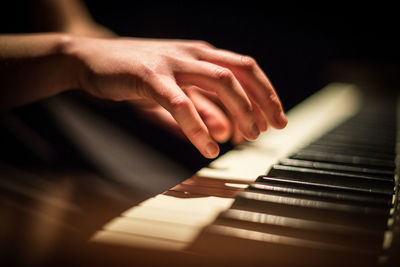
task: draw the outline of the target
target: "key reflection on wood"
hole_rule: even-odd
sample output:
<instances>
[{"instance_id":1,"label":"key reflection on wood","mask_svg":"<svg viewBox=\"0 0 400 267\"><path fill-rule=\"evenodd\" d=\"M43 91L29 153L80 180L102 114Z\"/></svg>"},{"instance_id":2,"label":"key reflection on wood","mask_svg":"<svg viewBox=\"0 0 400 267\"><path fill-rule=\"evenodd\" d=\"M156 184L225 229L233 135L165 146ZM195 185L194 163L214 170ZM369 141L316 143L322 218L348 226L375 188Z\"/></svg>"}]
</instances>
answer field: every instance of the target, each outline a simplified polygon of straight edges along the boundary
<instances>
[{"instance_id":1,"label":"key reflection on wood","mask_svg":"<svg viewBox=\"0 0 400 267\"><path fill-rule=\"evenodd\" d=\"M53 252L55 246L63 232L74 233L79 231L74 227L65 221L67 214L74 214L79 213L79 208L71 202L74 189L70 181L64 177L54 180L50 173L35 174L0 164L0 190L1 194L0 207L2 218L0 221L1 235L1 242L2 252L7 251L10 257L16 256L21 258L23 263L39 263Z\"/></svg>"},{"instance_id":2,"label":"key reflection on wood","mask_svg":"<svg viewBox=\"0 0 400 267\"><path fill-rule=\"evenodd\" d=\"M192 243L201 232L204 227L212 223L218 216L223 211L230 207L237 193L242 191L248 186L248 182L239 182L235 180L227 180L215 179L193 176L174 187L155 197L141 203L137 206L126 211L120 216L103 226L103 230L97 232L91 239L92 242L119 244L127 244L134 247L146 247L150 246L155 249L166 250L178 250L182 251ZM170 240L172 243L166 243L165 240ZM142 235L149 238L143 239ZM121 237L121 233L126 234Z\"/></svg>"},{"instance_id":3,"label":"key reflection on wood","mask_svg":"<svg viewBox=\"0 0 400 267\"><path fill-rule=\"evenodd\" d=\"M184 181L180 184L163 193L167 195L184 198L203 197L207 196L211 196L227 198L234 198L238 192L242 191L247 187L249 182L241 181L237 181L222 179L205 178L205 177L194 176Z\"/></svg>"}]
</instances>

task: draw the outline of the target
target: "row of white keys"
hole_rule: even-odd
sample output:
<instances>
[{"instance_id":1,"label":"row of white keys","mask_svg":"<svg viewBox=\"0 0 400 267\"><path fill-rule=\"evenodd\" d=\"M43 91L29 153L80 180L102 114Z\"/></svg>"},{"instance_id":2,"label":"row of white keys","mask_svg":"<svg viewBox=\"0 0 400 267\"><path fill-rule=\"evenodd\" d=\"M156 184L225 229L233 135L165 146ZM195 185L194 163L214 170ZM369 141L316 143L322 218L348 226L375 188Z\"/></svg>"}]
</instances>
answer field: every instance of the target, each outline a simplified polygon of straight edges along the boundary
<instances>
[{"instance_id":1,"label":"row of white keys","mask_svg":"<svg viewBox=\"0 0 400 267\"><path fill-rule=\"evenodd\" d=\"M156 249L181 250L192 243L203 228L214 220L220 212L227 209L231 206L233 199L229 198L221 198L212 196L195 198L180 198L164 195L157 195L126 211L119 217L115 218L104 226L102 231L97 232L90 240L94 242L103 242L108 243L121 244L118 240L122 233L126 234L121 241L125 244L136 247L150 247Z\"/></svg>"},{"instance_id":2,"label":"row of white keys","mask_svg":"<svg viewBox=\"0 0 400 267\"><path fill-rule=\"evenodd\" d=\"M212 163L209 167L201 169L196 175L218 179L237 180L241 187L240 181L252 182L260 175L265 173L278 159L292 152L317 138L356 113L359 107L359 101L360 97L357 88L352 85L344 84L331 84L306 100L288 112L288 126L282 131L269 130L255 141L227 153ZM213 221L221 211L228 209L235 199L209 196L190 198L182 198L166 195L158 195L141 203L137 206L133 207L108 223L91 238L91 242L99 242L130 246L168 250L183 250L194 241L202 229Z\"/></svg>"},{"instance_id":3,"label":"row of white keys","mask_svg":"<svg viewBox=\"0 0 400 267\"><path fill-rule=\"evenodd\" d=\"M358 112L360 105L360 93L354 85L337 83L332 83L320 91L308 98L288 112L287 117L289 122L285 129L281 130L270 129L256 140L245 145L240 149L232 150L211 163L208 167L201 169L198 173L199 176L212 178L245 180L250 182L255 180L260 175L266 173L269 169L277 160L286 156L313 141Z\"/></svg>"}]
</instances>

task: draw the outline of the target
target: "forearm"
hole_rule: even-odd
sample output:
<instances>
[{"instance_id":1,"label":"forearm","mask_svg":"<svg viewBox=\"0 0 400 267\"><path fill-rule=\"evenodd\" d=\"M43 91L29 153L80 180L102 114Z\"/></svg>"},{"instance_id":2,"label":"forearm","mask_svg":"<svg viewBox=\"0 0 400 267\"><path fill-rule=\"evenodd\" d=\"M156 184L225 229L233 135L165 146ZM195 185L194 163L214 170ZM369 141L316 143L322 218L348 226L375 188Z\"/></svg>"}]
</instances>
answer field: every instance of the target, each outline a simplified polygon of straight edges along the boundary
<instances>
[{"instance_id":1,"label":"forearm","mask_svg":"<svg viewBox=\"0 0 400 267\"><path fill-rule=\"evenodd\" d=\"M79 87L79 62L71 56L66 53L70 40L70 36L63 34L25 34L23 35L0 35L0 109L3 110L51 96L66 90Z\"/></svg>"}]
</instances>

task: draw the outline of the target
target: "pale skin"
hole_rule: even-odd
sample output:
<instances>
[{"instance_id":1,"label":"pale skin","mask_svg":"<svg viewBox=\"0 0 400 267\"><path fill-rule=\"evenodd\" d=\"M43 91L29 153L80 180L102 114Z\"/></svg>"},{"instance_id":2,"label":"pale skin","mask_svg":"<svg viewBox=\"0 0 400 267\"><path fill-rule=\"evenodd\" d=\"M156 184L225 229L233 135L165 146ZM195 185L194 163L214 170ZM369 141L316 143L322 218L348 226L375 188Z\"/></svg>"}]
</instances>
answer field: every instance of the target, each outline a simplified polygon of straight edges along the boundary
<instances>
[{"instance_id":1,"label":"pale skin","mask_svg":"<svg viewBox=\"0 0 400 267\"><path fill-rule=\"evenodd\" d=\"M3 110L41 99L68 90L79 88L97 97L119 101L131 101L145 115L151 119L172 129L180 130L200 152L206 158L215 158L219 152L218 142L224 142L231 137L238 144L242 139L253 140L270 126L280 129L286 126L287 122L279 97L267 77L253 58L217 48L203 41L147 39L110 37L112 33L89 19L80 20L81 27L69 25L63 33L0 35L0 81L1 85L0 104Z\"/></svg>"}]
</instances>

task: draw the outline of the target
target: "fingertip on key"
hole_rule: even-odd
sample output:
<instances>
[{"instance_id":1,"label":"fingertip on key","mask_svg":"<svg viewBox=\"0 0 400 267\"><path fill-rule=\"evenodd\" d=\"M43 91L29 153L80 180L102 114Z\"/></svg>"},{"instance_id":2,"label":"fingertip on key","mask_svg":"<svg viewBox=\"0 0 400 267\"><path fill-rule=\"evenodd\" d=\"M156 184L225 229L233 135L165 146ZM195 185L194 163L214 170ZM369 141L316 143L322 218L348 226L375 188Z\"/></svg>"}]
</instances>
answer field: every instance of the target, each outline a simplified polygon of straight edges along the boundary
<instances>
[{"instance_id":1,"label":"fingertip on key","mask_svg":"<svg viewBox=\"0 0 400 267\"><path fill-rule=\"evenodd\" d=\"M250 133L249 138L251 138L251 140L254 140L259 136L260 132L260 131L256 123L254 123L256 122L252 123L249 130L250 130L249 135Z\"/></svg>"},{"instance_id":2,"label":"fingertip on key","mask_svg":"<svg viewBox=\"0 0 400 267\"><path fill-rule=\"evenodd\" d=\"M219 153L219 149L218 145L214 142L210 142L206 145L205 149L206 157L212 159L217 157Z\"/></svg>"},{"instance_id":3,"label":"fingertip on key","mask_svg":"<svg viewBox=\"0 0 400 267\"><path fill-rule=\"evenodd\" d=\"M288 121L283 111L280 111L276 113L276 117L275 118L280 128L285 128L288 123Z\"/></svg>"},{"instance_id":4,"label":"fingertip on key","mask_svg":"<svg viewBox=\"0 0 400 267\"><path fill-rule=\"evenodd\" d=\"M268 129L268 125L265 119L263 119L259 121L258 125L260 133L264 132Z\"/></svg>"}]
</instances>

